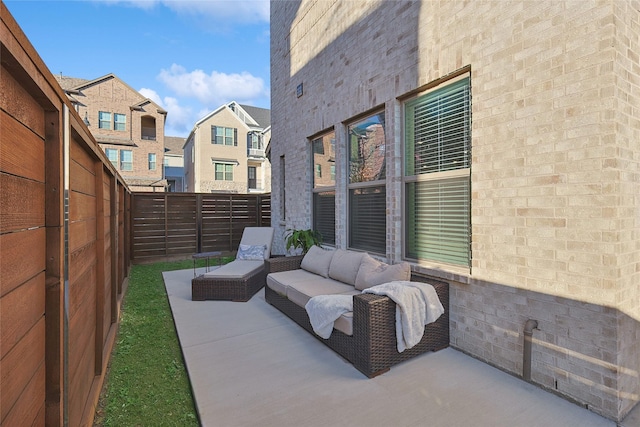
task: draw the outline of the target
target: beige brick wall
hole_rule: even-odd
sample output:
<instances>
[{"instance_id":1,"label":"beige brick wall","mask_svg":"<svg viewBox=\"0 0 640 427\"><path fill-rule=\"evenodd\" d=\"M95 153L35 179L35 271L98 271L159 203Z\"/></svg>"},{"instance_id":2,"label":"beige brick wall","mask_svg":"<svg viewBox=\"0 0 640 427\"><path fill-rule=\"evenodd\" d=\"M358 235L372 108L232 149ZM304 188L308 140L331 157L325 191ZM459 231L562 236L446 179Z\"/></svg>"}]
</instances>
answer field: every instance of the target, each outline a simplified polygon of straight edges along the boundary
<instances>
[{"instance_id":1,"label":"beige brick wall","mask_svg":"<svg viewBox=\"0 0 640 427\"><path fill-rule=\"evenodd\" d=\"M223 192L248 193L248 166L256 167L257 184L259 192L269 193L271 189L271 180L270 163L266 158L254 159L248 157L247 148L247 136L251 129L242 122L235 113L228 108L222 108L215 114L198 123L192 132L185 147L185 168L189 191L202 192ZM237 146L212 144L212 126L218 126L237 129ZM214 161L223 162L233 162L233 181L215 180ZM194 159L190 158L193 146ZM268 131L266 136L271 137Z\"/></svg>"},{"instance_id":2,"label":"beige brick wall","mask_svg":"<svg viewBox=\"0 0 640 427\"><path fill-rule=\"evenodd\" d=\"M639 166L640 152L638 40L639 1L549 1L429 2L272 2L272 159L286 158L286 221L282 216L279 192L273 192L273 225L283 231L288 227L311 226L311 170L309 138L323 130L336 130L336 246L345 247L348 227L346 209L346 122L372 108L385 107L387 127L387 259L394 261L402 259L402 156L402 98L460 69L470 69L472 93L472 263L468 269L424 262L414 268L451 281L451 342L455 347L519 376L523 366L523 324L529 318L539 321L539 330L534 331L533 381L568 397L611 419L620 420L640 399L640 385L637 380L640 333L640 191ZM273 161L273 187L280 188L280 162ZM282 234L277 232L275 250L283 251ZM304 96L296 97L297 85L303 84Z\"/></svg>"}]
</instances>

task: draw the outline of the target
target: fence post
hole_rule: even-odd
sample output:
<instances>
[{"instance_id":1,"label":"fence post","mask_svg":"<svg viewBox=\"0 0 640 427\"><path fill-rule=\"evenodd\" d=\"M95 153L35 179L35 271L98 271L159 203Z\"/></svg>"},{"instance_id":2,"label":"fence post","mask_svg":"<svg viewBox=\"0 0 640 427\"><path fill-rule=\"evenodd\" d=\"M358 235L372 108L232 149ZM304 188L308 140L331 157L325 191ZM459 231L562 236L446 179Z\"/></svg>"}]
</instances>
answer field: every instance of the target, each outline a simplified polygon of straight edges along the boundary
<instances>
[{"instance_id":1,"label":"fence post","mask_svg":"<svg viewBox=\"0 0 640 427\"><path fill-rule=\"evenodd\" d=\"M198 254L204 251L202 249L203 219L202 211L203 207L203 195L200 193L196 193L196 207L195 205L196 210L195 215L196 213L196 250Z\"/></svg>"}]
</instances>

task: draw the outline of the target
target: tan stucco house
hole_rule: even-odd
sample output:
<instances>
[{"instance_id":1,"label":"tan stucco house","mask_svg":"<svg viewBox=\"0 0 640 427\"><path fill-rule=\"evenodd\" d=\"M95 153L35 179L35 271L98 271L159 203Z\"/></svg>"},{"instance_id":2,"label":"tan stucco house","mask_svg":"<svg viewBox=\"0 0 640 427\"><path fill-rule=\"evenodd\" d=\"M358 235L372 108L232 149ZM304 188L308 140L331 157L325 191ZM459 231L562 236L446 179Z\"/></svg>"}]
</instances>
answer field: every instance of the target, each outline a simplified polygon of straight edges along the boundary
<instances>
[{"instance_id":1,"label":"tan stucco house","mask_svg":"<svg viewBox=\"0 0 640 427\"><path fill-rule=\"evenodd\" d=\"M59 75L54 75L74 106L109 159L123 177L132 191L165 191L166 183L163 172L164 154L164 132L167 112L150 99L146 98L115 75L108 74L92 81Z\"/></svg>"},{"instance_id":2,"label":"tan stucco house","mask_svg":"<svg viewBox=\"0 0 640 427\"><path fill-rule=\"evenodd\" d=\"M269 193L271 188L270 162L265 155L265 148L270 139L270 110L231 102L220 107L197 122L188 137L184 146L185 192Z\"/></svg>"},{"instance_id":3,"label":"tan stucco house","mask_svg":"<svg viewBox=\"0 0 640 427\"><path fill-rule=\"evenodd\" d=\"M391 1L383 0L326 2L306 0L300 1L271 1L272 188L272 226L276 227L274 253L284 253L283 233L288 228L314 228L322 232L326 245L368 252L389 263L408 261L414 270L451 283L450 346L549 390L610 419L621 421L640 401L640 78L640 12L636 1ZM531 353L524 352L525 324L532 334Z\"/></svg>"}]
</instances>

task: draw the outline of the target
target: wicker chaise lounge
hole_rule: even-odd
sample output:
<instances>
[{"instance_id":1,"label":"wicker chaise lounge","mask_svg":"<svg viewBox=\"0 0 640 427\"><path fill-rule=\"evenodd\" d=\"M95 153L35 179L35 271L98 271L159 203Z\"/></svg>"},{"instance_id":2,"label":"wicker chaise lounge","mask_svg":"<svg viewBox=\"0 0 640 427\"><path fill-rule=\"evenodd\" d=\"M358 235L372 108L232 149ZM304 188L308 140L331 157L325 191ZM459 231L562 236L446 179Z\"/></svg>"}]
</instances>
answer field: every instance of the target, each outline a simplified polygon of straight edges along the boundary
<instances>
[{"instance_id":1,"label":"wicker chaise lounge","mask_svg":"<svg viewBox=\"0 0 640 427\"><path fill-rule=\"evenodd\" d=\"M269 286L264 287L266 301L281 311L325 344L349 361L367 377L372 378L389 370L394 365L429 351L436 351L449 346L449 284L412 273L411 281L427 282L433 285L445 311L437 321L426 326L422 340L415 346L400 353L397 349L395 318L396 314L396 305L389 297L364 293L353 295L353 311L352 334L349 335L337 329L333 330L329 339L323 339L314 333L306 310ZM268 273L272 273L299 269L303 256L274 258L267 261Z\"/></svg>"},{"instance_id":2,"label":"wicker chaise lounge","mask_svg":"<svg viewBox=\"0 0 640 427\"><path fill-rule=\"evenodd\" d=\"M213 300L228 300L242 302L246 302L264 286L266 274L265 260L269 259L274 233L274 229L270 227L247 227L243 232L236 260L221 267L192 279L192 301Z\"/></svg>"}]
</instances>

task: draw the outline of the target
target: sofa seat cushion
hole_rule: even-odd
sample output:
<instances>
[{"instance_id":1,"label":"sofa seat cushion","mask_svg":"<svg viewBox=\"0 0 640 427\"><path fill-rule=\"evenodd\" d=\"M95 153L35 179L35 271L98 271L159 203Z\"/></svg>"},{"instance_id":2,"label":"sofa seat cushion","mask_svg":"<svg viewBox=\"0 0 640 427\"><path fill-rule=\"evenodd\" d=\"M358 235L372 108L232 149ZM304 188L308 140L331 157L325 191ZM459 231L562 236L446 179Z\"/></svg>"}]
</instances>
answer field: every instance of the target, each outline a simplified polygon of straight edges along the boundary
<instances>
[{"instance_id":1,"label":"sofa seat cushion","mask_svg":"<svg viewBox=\"0 0 640 427\"><path fill-rule=\"evenodd\" d=\"M264 260L235 260L203 275L208 278L215 278L217 277L225 279L239 279L251 274L258 272L260 269L264 268Z\"/></svg>"},{"instance_id":2,"label":"sofa seat cushion","mask_svg":"<svg viewBox=\"0 0 640 427\"><path fill-rule=\"evenodd\" d=\"M323 295L340 294L353 291L354 287L332 279L325 279L316 275L317 280L299 281L301 282L292 283L288 286L286 295L289 300L301 307L305 307L309 299L314 296Z\"/></svg>"},{"instance_id":3,"label":"sofa seat cushion","mask_svg":"<svg viewBox=\"0 0 640 427\"><path fill-rule=\"evenodd\" d=\"M287 289L289 286L297 283L306 282L324 281L325 279L315 274L302 269L295 269L297 270L292 270L273 273L268 274L266 280L266 285L270 288L283 296L287 296Z\"/></svg>"}]
</instances>

